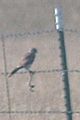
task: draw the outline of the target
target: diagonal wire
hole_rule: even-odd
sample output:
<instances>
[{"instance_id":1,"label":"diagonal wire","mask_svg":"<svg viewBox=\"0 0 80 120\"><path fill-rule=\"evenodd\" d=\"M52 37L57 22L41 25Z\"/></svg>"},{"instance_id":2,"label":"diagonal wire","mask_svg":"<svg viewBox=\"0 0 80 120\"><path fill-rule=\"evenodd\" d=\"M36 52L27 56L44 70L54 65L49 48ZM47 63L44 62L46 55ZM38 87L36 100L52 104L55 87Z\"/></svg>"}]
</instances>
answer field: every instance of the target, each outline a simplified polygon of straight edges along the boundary
<instances>
[{"instance_id":1,"label":"diagonal wire","mask_svg":"<svg viewBox=\"0 0 80 120\"><path fill-rule=\"evenodd\" d=\"M10 111L11 113L11 107L10 96L9 89L9 85L7 77L7 69L6 56L5 47L5 43L3 35L1 35L2 45L3 50L3 54L4 66L4 70L5 72L4 76L5 74L6 86L7 93L8 105L9 115L9 119L11 120L11 116Z\"/></svg>"}]
</instances>

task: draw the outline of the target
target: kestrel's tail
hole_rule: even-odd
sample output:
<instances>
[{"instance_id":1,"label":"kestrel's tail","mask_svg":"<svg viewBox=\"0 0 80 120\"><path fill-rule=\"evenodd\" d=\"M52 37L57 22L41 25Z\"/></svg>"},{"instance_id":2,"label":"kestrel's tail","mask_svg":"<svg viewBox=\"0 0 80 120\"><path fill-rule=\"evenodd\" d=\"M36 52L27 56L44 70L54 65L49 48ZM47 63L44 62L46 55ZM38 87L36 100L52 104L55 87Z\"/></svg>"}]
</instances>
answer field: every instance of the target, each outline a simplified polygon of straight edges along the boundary
<instances>
[{"instance_id":1,"label":"kestrel's tail","mask_svg":"<svg viewBox=\"0 0 80 120\"><path fill-rule=\"evenodd\" d=\"M8 77L10 77L18 71L18 70L23 68L23 66L19 66L21 67L16 67L10 74Z\"/></svg>"}]
</instances>

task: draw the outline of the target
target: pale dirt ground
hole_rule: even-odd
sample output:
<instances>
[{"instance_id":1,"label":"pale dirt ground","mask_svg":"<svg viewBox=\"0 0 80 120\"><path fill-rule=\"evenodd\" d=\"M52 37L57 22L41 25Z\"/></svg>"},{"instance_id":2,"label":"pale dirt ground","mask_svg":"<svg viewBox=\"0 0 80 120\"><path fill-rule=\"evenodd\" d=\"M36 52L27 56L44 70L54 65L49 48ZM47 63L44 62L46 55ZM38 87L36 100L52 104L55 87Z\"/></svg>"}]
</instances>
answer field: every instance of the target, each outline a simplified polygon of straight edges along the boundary
<instances>
[{"instance_id":1,"label":"pale dirt ground","mask_svg":"<svg viewBox=\"0 0 80 120\"><path fill-rule=\"evenodd\" d=\"M38 49L38 53L35 61L31 69L34 70L44 70L61 69L61 60L60 56L59 43L57 34L55 30L54 23L53 9L55 5L56 1L52 0L15 0L1 0L0 3L0 32L4 34L6 56L7 68L7 72L9 72L15 68L20 62L21 57L25 55L29 48L35 47ZM64 91L64 85L62 80L62 76L60 72L46 73L36 73L33 78L33 84L35 84L34 92L31 92L29 86L28 87L29 80L30 78L28 73L18 74L14 75L13 77L8 79L8 84L10 96L11 110L15 113L11 113L11 119L9 118L9 114L5 112L9 110L7 94L6 82L6 78L4 74L5 68L3 56L3 51L2 42L0 39L0 120L60 120L67 120L66 115L67 114L59 113L34 113L36 111L64 111L66 110L65 106ZM79 33L69 31L65 31L65 39L68 64L68 67L70 70L75 69L79 70L80 68L79 63L80 65L80 54L79 56L80 50L80 44L79 37L80 37ZM79 25L80 17L79 15L80 11L80 1L78 0L61 0L60 3L63 7L64 13L65 28L75 30L76 28L79 32L80 23ZM80 90L79 92L80 84L80 73L74 72L73 73L69 73L71 94L72 105L73 111L80 111ZM77 114L73 114L73 120L79 120L80 116L80 114L75 113ZM21 36L19 35L15 36L15 32L16 33L23 33L26 32L26 35ZM38 32L36 31L40 31L43 32L39 35L36 33L34 36L33 32ZM32 111L33 113L21 113L21 111L24 112L29 111L27 112ZM53 30L53 32L47 32L45 33L46 30ZM32 33L30 34L30 36L28 32ZM11 33L14 34L14 35L9 34Z\"/></svg>"}]
</instances>

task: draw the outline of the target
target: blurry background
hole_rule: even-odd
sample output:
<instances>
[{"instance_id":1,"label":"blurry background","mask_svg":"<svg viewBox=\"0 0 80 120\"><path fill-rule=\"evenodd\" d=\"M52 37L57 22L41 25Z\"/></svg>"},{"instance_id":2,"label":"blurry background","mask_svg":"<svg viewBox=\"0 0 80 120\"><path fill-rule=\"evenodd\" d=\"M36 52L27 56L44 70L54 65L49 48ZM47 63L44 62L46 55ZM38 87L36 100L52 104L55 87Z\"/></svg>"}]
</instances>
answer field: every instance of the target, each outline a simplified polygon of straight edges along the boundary
<instances>
[{"instance_id":1,"label":"blurry background","mask_svg":"<svg viewBox=\"0 0 80 120\"><path fill-rule=\"evenodd\" d=\"M79 82L80 76L80 46L79 48L80 42L80 23L79 25L80 17L80 1L78 0L68 0L66 1L62 0L60 1L52 0L2 0L0 2L0 120L36 120L56 120L60 119L62 120L66 120L66 116L65 112L66 108L65 103L64 84L62 80L62 75L60 71L51 71L54 69L60 70L62 68L61 64L60 51L59 46L58 35L55 29L54 22L54 17L53 10L57 3L63 8L64 20L65 39L68 65L69 70L74 70L71 72L69 72L69 78L71 94L72 107L74 112L73 116L73 120L79 120L80 114L80 90L79 92L80 84L80 80ZM12 77L8 79L7 74L8 73L12 70L19 64L21 59L27 52L31 47L35 47L38 49L38 53L35 61L31 69L37 71L42 71L37 73L33 76L33 84L35 84L34 92L31 92L29 87L28 85L30 78L29 74L20 72Z\"/></svg>"}]
</instances>

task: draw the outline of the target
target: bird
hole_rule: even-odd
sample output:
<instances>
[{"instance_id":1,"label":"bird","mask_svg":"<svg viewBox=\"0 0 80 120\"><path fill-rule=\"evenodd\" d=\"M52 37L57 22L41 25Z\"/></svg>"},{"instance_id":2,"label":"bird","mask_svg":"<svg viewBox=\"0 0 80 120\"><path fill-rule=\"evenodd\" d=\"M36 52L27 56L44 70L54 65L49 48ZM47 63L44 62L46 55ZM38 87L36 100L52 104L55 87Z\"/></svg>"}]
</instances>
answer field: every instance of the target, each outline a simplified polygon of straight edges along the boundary
<instances>
[{"instance_id":1,"label":"bird","mask_svg":"<svg viewBox=\"0 0 80 120\"><path fill-rule=\"evenodd\" d=\"M12 77L17 71L23 68L26 68L24 69L28 70L29 73L33 73L30 69L30 68L34 61L36 57L36 53L38 52L36 48L32 48L24 57L22 60L21 64L14 69L12 71L9 75L8 77Z\"/></svg>"}]
</instances>

